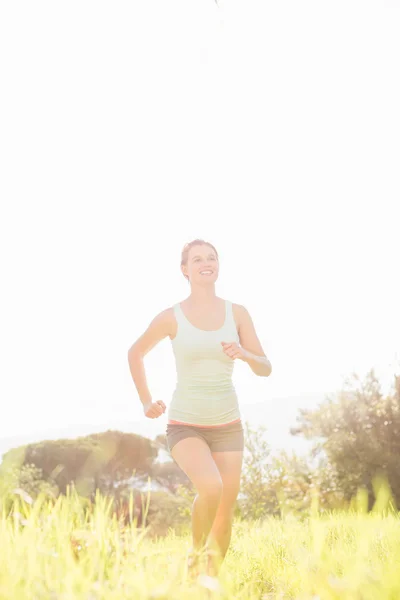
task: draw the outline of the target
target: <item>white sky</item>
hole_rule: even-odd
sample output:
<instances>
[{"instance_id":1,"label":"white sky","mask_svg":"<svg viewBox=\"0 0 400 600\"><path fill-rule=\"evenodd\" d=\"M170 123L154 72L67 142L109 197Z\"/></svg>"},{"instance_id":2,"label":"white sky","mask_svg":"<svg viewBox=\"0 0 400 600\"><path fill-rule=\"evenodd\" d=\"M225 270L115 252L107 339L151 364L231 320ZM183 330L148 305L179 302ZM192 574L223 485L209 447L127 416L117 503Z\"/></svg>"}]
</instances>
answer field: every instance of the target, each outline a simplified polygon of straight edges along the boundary
<instances>
[{"instance_id":1,"label":"white sky","mask_svg":"<svg viewBox=\"0 0 400 600\"><path fill-rule=\"evenodd\" d=\"M362 375L372 366L389 386L399 358L400 318L398 222L400 146L399 106L400 8L394 1L276 2L241 0L220 2L220 9L213 0L132 1L115 3L71 1L4 3L0 6L1 154L1 320L0 437L76 423L140 422L152 436L165 430L167 418L146 420L127 366L127 350L159 311L187 297L189 288L179 269L181 247L196 236L213 242L220 255L220 276L216 286L217 295L247 306L262 344L274 367L270 378L257 378L246 364L236 362L234 378L241 406L249 413L249 404L263 403L266 412L254 412L255 420L269 426L293 417L298 405L340 389L344 378L354 370ZM144 359L152 396L169 404L176 377L170 340L164 340Z\"/></svg>"}]
</instances>

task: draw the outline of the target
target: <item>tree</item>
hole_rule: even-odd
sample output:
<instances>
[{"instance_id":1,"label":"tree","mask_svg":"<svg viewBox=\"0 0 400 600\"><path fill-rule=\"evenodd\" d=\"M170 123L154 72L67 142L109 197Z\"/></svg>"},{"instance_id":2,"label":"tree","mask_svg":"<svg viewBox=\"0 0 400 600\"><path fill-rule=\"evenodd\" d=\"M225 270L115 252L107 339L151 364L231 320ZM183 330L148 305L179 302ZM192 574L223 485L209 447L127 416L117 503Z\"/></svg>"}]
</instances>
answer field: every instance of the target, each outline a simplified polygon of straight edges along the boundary
<instances>
[{"instance_id":1,"label":"tree","mask_svg":"<svg viewBox=\"0 0 400 600\"><path fill-rule=\"evenodd\" d=\"M374 500L374 478L383 476L387 478L396 502L400 502L400 475L398 469L398 454L400 447L400 376L395 376L393 391L385 398L382 393L380 384L372 368L362 382L356 373L350 376L336 398L328 398L315 410L301 409L297 426L291 429L292 435L303 435L308 439L317 439L315 446L315 454L324 451L334 471L334 477L337 488L343 491L345 500L350 500L361 487L368 491L368 507L371 508Z\"/></svg>"},{"instance_id":2,"label":"tree","mask_svg":"<svg viewBox=\"0 0 400 600\"><path fill-rule=\"evenodd\" d=\"M152 441L136 434L111 431L72 439L48 440L13 449L4 455L3 461L8 465L16 464L19 468L24 464L31 464L41 469L45 480L54 481L57 485L61 493L65 494L67 486L71 481L79 481L87 483L84 487L89 491L101 487L102 480L112 486L112 482L131 476L133 471L140 473L152 475L153 464L158 452Z\"/></svg>"}]
</instances>

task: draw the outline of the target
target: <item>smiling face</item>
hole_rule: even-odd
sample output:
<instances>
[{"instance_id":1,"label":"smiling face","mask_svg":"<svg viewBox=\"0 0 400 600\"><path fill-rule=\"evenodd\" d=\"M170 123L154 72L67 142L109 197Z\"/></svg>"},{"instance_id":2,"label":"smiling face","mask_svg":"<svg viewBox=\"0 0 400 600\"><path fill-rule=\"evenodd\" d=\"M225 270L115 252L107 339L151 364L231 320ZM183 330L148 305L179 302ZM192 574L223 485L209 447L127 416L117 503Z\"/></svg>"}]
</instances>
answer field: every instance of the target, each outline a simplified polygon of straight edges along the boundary
<instances>
[{"instance_id":1,"label":"smiling face","mask_svg":"<svg viewBox=\"0 0 400 600\"><path fill-rule=\"evenodd\" d=\"M192 246L190 249L186 265L182 265L182 271L184 275L189 277L190 283L198 283L202 285L212 282L215 283L219 273L219 264L217 255L213 248L206 244Z\"/></svg>"}]
</instances>

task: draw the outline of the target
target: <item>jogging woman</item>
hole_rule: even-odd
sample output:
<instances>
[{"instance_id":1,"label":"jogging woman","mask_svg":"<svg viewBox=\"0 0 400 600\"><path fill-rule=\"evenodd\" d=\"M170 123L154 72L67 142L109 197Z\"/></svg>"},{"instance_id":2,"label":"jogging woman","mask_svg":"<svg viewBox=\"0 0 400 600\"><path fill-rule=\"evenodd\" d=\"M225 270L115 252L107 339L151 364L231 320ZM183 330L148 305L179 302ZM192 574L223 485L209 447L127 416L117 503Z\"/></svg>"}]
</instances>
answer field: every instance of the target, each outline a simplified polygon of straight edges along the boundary
<instances>
[{"instance_id":1,"label":"jogging woman","mask_svg":"<svg viewBox=\"0 0 400 600\"><path fill-rule=\"evenodd\" d=\"M235 504L239 491L244 445L244 434L237 396L232 380L234 359L245 361L256 375L268 377L272 368L257 336L251 317L245 307L216 296L215 283L219 274L218 253L213 245L198 238L184 246L181 259L181 271L190 284L191 292L186 299L159 313L128 351L130 371L142 403L145 417L158 418L167 410L163 400L153 401L147 385L143 362L143 357L159 342L168 336L171 341L176 362L177 382L169 408L166 435L171 456L192 482L197 492L192 509L192 547L189 552L188 566L196 570L199 558L205 551L208 556L208 574L216 575L229 547Z\"/></svg>"}]
</instances>

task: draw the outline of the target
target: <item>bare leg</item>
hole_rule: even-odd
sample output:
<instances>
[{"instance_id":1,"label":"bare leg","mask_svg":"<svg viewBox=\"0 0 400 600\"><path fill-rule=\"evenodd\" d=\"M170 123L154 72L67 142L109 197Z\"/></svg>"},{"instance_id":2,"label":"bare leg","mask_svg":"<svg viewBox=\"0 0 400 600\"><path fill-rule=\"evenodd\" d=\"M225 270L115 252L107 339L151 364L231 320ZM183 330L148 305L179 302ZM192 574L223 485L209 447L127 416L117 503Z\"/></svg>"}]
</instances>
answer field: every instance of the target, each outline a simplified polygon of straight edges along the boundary
<instances>
[{"instance_id":1,"label":"bare leg","mask_svg":"<svg viewBox=\"0 0 400 600\"><path fill-rule=\"evenodd\" d=\"M215 519L208 540L209 547L213 547L218 550L222 558L224 559L230 544L232 528L233 519L228 515L221 518Z\"/></svg>"},{"instance_id":2,"label":"bare leg","mask_svg":"<svg viewBox=\"0 0 400 600\"><path fill-rule=\"evenodd\" d=\"M215 518L222 496L222 479L207 444L198 437L188 437L176 443L172 449L171 454L176 462L189 478L197 490L197 494L194 500L192 510L192 525L193 547L194 553L199 552L203 549ZM190 565L195 567L196 561L194 557L190 561Z\"/></svg>"},{"instance_id":3,"label":"bare leg","mask_svg":"<svg viewBox=\"0 0 400 600\"><path fill-rule=\"evenodd\" d=\"M215 519L221 495L220 491L216 489L215 493L211 493L211 491L201 494L198 493L195 497L192 509L192 522L193 548L196 550L200 550L205 545L212 526Z\"/></svg>"},{"instance_id":4,"label":"bare leg","mask_svg":"<svg viewBox=\"0 0 400 600\"><path fill-rule=\"evenodd\" d=\"M207 545L213 552L210 557L209 566L210 575L216 575L225 557L230 544L233 520L234 508L239 491L243 452L241 451L227 451L211 453L214 459L220 472L223 483L223 490L219 506L212 527L208 536Z\"/></svg>"}]
</instances>

